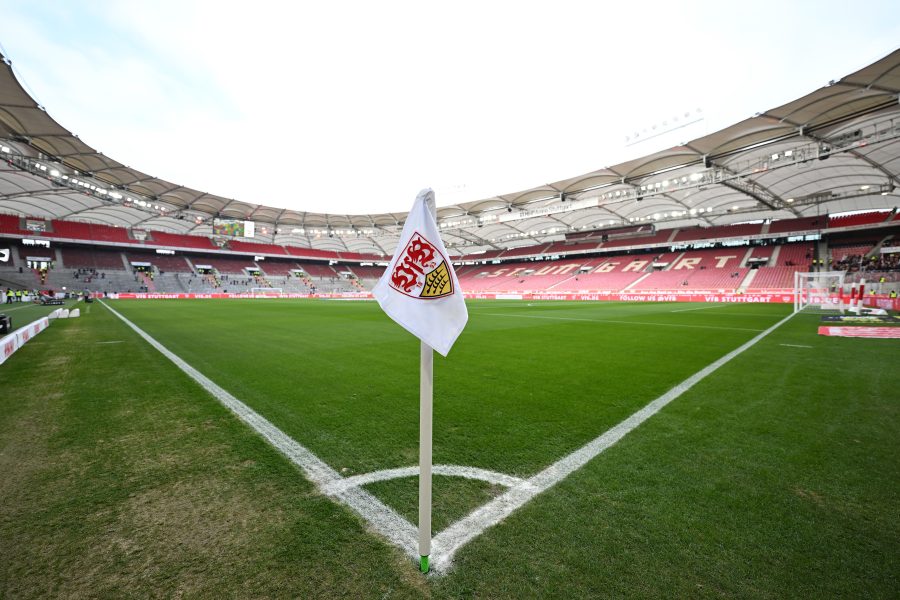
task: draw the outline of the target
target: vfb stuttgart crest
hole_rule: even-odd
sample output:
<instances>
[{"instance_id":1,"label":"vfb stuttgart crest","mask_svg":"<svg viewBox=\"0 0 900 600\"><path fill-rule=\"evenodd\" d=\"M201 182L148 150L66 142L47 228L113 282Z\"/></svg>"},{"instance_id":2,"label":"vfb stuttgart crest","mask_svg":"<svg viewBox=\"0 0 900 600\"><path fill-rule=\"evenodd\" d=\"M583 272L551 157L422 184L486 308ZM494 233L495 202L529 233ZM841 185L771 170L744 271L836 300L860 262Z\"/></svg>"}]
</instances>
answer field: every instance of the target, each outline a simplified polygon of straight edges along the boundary
<instances>
[{"instance_id":1,"label":"vfb stuttgart crest","mask_svg":"<svg viewBox=\"0 0 900 600\"><path fill-rule=\"evenodd\" d=\"M394 289L410 297L421 299L435 299L449 296L454 293L453 284L447 261L434 245L426 240L420 233L414 232L394 266L389 285Z\"/></svg>"}]
</instances>

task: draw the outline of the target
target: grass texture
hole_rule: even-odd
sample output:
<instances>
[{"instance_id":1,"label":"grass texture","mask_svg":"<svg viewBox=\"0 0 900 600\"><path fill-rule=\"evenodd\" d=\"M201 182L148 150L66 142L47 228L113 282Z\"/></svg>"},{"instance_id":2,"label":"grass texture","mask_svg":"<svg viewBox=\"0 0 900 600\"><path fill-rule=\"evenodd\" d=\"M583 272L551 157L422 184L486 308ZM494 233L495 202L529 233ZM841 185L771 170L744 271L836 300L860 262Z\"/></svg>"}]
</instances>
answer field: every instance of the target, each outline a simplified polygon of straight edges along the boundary
<instances>
[{"instance_id":1,"label":"grass texture","mask_svg":"<svg viewBox=\"0 0 900 600\"><path fill-rule=\"evenodd\" d=\"M0 548L0 597L428 597L441 598L586 597L894 597L900 586L900 427L898 341L816 337L817 316L801 314L697 385L601 455L460 550L449 575L425 578L400 551L371 532L357 515L317 493L300 472L98 303L77 319L57 322L0 367ZM481 467L526 478L583 445L666 391L785 317L790 307L779 305L523 302L469 302L470 322L448 358L435 357L434 463ZM416 465L418 458L418 343L370 302L262 300L118 301L113 306L174 352L345 475ZM435 476L434 523L438 531L503 490L482 482ZM410 478L370 484L367 489L415 523L417 481Z\"/></svg>"}]
</instances>

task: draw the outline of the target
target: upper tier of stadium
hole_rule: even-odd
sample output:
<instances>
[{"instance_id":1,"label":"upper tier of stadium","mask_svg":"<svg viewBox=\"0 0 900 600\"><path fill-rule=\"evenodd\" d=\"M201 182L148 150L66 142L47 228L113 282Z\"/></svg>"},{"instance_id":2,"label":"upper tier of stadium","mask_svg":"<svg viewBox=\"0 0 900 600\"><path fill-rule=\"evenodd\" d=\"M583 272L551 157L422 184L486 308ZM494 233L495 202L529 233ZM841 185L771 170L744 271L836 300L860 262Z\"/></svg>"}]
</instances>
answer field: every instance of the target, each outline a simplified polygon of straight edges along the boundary
<instances>
[{"instance_id":1,"label":"upper tier of stadium","mask_svg":"<svg viewBox=\"0 0 900 600\"><path fill-rule=\"evenodd\" d=\"M553 252L564 254L581 249L570 247L583 235L587 245L607 243L629 229L640 235L657 235L669 242L673 231L697 231L697 237L717 237L716 228L746 224L813 219L848 212L896 209L900 156L900 49L882 59L787 104L757 114L722 130L669 149L544 186L438 209L439 222L450 253L460 257L520 256ZM131 231L152 231L154 236L211 236L215 218L255 221L256 235L253 244L310 249L304 256L341 254L347 257L371 259L393 254L406 213L351 215L302 212L248 203L188 188L151 176L103 155L61 126L22 88L7 57L0 57L0 157L0 213L17 217L35 217L78 229L76 222Z\"/></svg>"}]
</instances>

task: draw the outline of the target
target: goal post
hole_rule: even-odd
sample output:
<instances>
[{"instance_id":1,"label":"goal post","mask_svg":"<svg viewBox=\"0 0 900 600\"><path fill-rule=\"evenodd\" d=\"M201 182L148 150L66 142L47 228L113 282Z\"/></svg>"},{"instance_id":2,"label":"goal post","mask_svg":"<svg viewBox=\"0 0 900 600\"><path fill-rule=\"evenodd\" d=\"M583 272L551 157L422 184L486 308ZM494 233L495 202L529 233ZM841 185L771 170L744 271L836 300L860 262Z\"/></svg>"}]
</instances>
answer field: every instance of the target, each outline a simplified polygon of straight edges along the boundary
<instances>
[{"instance_id":1,"label":"goal post","mask_svg":"<svg viewBox=\"0 0 900 600\"><path fill-rule=\"evenodd\" d=\"M794 272L794 313L806 310L815 311L839 311L843 314L845 305L844 286L845 271L824 271L820 272Z\"/></svg>"},{"instance_id":2,"label":"goal post","mask_svg":"<svg viewBox=\"0 0 900 600\"><path fill-rule=\"evenodd\" d=\"M252 287L251 290L251 294L255 296L272 297L280 297L283 291L282 288L260 287Z\"/></svg>"}]
</instances>

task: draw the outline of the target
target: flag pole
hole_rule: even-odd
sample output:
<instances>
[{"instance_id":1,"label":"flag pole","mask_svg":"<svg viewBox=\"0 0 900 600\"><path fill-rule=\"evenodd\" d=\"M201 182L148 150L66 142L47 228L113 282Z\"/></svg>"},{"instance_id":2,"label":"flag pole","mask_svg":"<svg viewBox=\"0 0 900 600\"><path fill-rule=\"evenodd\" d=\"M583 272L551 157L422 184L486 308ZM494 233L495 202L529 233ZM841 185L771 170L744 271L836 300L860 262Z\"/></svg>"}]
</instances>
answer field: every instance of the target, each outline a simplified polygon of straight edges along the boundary
<instances>
[{"instance_id":1,"label":"flag pole","mask_svg":"<svg viewBox=\"0 0 900 600\"><path fill-rule=\"evenodd\" d=\"M424 573L429 572L429 558L431 550L432 450L432 408L433 386L433 350L425 341L421 341L420 358L420 448L419 453L420 463L419 486L419 540L420 570Z\"/></svg>"}]
</instances>

